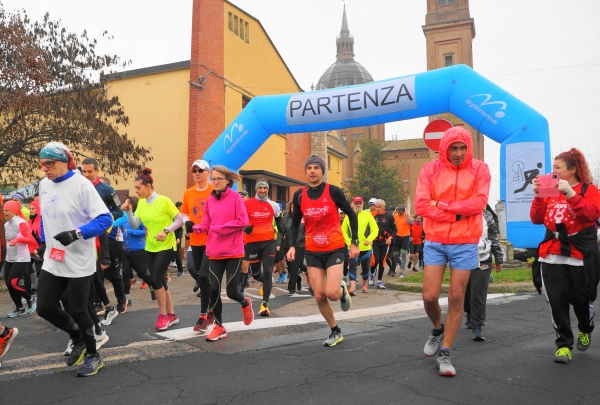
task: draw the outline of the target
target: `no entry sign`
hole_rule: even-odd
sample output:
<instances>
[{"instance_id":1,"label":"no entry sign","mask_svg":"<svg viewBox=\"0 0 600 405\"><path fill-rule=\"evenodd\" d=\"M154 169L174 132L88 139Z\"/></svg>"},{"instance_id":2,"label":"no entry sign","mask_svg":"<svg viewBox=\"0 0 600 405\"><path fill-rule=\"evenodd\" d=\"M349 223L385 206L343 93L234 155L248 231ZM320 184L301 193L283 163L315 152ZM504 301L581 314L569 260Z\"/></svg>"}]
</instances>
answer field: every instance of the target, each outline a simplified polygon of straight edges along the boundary
<instances>
[{"instance_id":1,"label":"no entry sign","mask_svg":"<svg viewBox=\"0 0 600 405\"><path fill-rule=\"evenodd\" d=\"M431 122L426 126L423 134L423 138L426 145L429 149L438 152L440 145L440 141L443 135L446 130L452 128L454 125L449 121L445 119L438 119Z\"/></svg>"}]
</instances>

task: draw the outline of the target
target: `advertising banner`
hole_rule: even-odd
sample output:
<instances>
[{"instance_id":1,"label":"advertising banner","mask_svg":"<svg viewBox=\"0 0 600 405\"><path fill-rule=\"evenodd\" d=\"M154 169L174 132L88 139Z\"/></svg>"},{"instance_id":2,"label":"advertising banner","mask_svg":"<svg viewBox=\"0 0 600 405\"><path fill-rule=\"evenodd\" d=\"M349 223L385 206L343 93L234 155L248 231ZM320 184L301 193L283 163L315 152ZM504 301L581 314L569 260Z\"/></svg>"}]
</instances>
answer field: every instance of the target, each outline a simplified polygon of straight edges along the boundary
<instances>
[{"instance_id":1,"label":"advertising banner","mask_svg":"<svg viewBox=\"0 0 600 405\"><path fill-rule=\"evenodd\" d=\"M544 142L520 142L506 145L506 198L507 222L530 221L530 206L534 196L531 185L536 176L546 174L544 146Z\"/></svg>"}]
</instances>

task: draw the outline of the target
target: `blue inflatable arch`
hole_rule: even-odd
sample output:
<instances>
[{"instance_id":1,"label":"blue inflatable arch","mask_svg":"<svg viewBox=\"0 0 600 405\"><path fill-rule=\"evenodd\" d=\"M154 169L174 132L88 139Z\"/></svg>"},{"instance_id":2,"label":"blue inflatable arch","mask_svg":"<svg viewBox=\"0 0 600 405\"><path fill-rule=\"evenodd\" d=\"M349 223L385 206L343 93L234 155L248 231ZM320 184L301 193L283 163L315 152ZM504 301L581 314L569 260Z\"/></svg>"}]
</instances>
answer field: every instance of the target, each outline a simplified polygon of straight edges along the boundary
<instances>
[{"instance_id":1,"label":"blue inflatable arch","mask_svg":"<svg viewBox=\"0 0 600 405\"><path fill-rule=\"evenodd\" d=\"M465 65L458 65L427 72L360 85L303 93L255 97L207 150L202 158L213 164L222 164L237 172L272 134L303 133L375 125L450 112L491 139L501 144L501 199L505 201L507 209L507 237L515 247L535 247L543 236L544 229L529 222L529 209L532 198L531 181L538 174L545 174L550 165L550 146L547 120L535 110Z\"/></svg>"}]
</instances>

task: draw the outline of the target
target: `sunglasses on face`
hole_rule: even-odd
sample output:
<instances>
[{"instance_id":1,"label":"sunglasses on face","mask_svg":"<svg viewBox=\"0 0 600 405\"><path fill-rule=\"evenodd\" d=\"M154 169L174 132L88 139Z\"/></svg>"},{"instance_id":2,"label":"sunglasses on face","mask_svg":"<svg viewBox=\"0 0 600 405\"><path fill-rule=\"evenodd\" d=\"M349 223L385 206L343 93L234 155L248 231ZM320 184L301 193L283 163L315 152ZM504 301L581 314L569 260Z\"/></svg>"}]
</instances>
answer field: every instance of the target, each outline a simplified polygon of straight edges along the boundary
<instances>
[{"instance_id":1,"label":"sunglasses on face","mask_svg":"<svg viewBox=\"0 0 600 405\"><path fill-rule=\"evenodd\" d=\"M55 165L56 161L52 160L48 161L43 161L45 162L39 161L39 163L40 167L51 168Z\"/></svg>"},{"instance_id":2,"label":"sunglasses on face","mask_svg":"<svg viewBox=\"0 0 600 405\"><path fill-rule=\"evenodd\" d=\"M192 169L191 172L195 174L198 173L202 173L206 170L204 169Z\"/></svg>"}]
</instances>

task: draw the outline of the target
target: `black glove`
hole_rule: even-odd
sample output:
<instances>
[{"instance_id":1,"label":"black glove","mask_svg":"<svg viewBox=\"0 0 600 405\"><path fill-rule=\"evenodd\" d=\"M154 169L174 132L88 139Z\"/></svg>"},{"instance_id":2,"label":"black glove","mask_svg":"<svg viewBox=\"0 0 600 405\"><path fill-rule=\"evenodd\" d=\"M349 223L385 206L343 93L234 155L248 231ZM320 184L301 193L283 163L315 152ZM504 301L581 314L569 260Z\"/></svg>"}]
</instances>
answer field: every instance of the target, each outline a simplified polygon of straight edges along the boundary
<instances>
[{"instance_id":1,"label":"black glove","mask_svg":"<svg viewBox=\"0 0 600 405\"><path fill-rule=\"evenodd\" d=\"M71 230L73 231L65 231L58 234L54 236L54 240L55 239L61 243L62 245L67 246L74 242L74 241L78 239L75 230Z\"/></svg>"},{"instance_id":2,"label":"black glove","mask_svg":"<svg viewBox=\"0 0 600 405\"><path fill-rule=\"evenodd\" d=\"M37 249L36 248L39 259L37 260L42 260L44 259L44 255L46 248L46 243L44 242L43 241ZM33 258L36 259L38 258Z\"/></svg>"},{"instance_id":3,"label":"black glove","mask_svg":"<svg viewBox=\"0 0 600 405\"><path fill-rule=\"evenodd\" d=\"M247 234L248 234L252 233L253 229L253 225L249 225L251 226L245 227L243 231Z\"/></svg>"},{"instance_id":4,"label":"black glove","mask_svg":"<svg viewBox=\"0 0 600 405\"><path fill-rule=\"evenodd\" d=\"M190 234L193 233L193 229L192 228L194 224L193 221L186 221L185 223L186 233Z\"/></svg>"}]
</instances>

